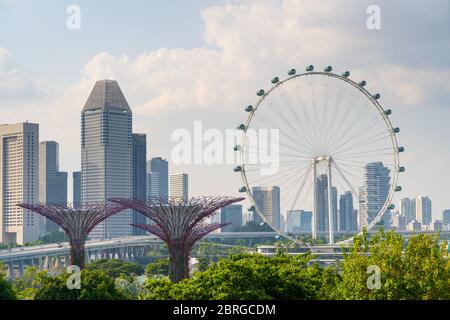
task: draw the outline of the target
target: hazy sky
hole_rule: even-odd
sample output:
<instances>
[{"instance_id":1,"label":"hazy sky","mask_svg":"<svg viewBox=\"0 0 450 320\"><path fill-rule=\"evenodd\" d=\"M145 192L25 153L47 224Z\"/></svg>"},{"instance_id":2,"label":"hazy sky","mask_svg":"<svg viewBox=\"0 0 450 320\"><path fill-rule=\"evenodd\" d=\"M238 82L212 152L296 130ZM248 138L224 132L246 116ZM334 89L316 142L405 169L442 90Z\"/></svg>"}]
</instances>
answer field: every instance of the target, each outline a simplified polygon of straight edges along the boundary
<instances>
[{"instance_id":1,"label":"hazy sky","mask_svg":"<svg viewBox=\"0 0 450 320\"><path fill-rule=\"evenodd\" d=\"M245 119L244 106L255 102L257 88L267 88L273 75L284 76L290 67L301 69L310 63L319 66L332 65L337 72L351 70L352 78L368 80L368 90L380 92L382 105L393 109L392 121L402 129L398 141L408 149L400 159L408 171L399 178L404 190L396 198L425 194L432 198L434 218L441 218L442 209L450 208L449 168L450 145L450 2L446 0L416 1L407 0L371 1L352 0L336 1L279 0L215 1L73 0L69 1L39 0L0 0L0 123L28 121L40 123L41 140L54 140L60 143L61 169L70 172L80 168L80 112L96 79L110 78L118 81L134 113L134 131L148 134L148 157L161 156L170 159L170 151L174 144L170 139L171 132L179 127L193 130L193 121L202 119L204 128L232 129ZM235 195L241 184L240 176L232 174L232 165L171 166L171 172L183 171L190 174L190 190L192 195L211 194ZM381 30L369 30L366 26L367 6L377 3L381 9ZM66 25L68 5L78 5L81 11L81 30L69 30Z\"/></svg>"}]
</instances>

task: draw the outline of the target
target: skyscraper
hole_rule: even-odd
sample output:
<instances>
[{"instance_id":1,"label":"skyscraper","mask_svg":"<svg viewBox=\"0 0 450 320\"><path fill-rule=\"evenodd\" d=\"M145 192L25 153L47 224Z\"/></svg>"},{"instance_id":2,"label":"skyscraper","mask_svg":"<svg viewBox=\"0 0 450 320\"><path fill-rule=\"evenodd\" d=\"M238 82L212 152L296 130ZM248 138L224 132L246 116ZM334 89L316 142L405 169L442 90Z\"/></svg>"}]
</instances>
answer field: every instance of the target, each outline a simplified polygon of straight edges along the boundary
<instances>
[{"instance_id":1,"label":"skyscraper","mask_svg":"<svg viewBox=\"0 0 450 320\"><path fill-rule=\"evenodd\" d=\"M174 198L175 199L185 199L185 200L189 198L188 189L188 174L184 173L177 173L175 174L171 174L170 177L170 185L169 183L170 191L170 196Z\"/></svg>"},{"instance_id":2,"label":"skyscraper","mask_svg":"<svg viewBox=\"0 0 450 320\"><path fill-rule=\"evenodd\" d=\"M54 141L44 141L39 143L39 202L49 204L53 203L67 205L67 172L59 172L59 144ZM53 221L49 220L42 216L39 216L40 226L40 234L42 235L60 229Z\"/></svg>"},{"instance_id":3,"label":"skyscraper","mask_svg":"<svg viewBox=\"0 0 450 320\"><path fill-rule=\"evenodd\" d=\"M155 157L147 162L147 198L155 197L159 197L168 198L169 193L168 182L168 161L159 157Z\"/></svg>"},{"instance_id":4,"label":"skyscraper","mask_svg":"<svg viewBox=\"0 0 450 320\"><path fill-rule=\"evenodd\" d=\"M340 196L339 205L339 231L345 232L356 231L357 229L357 219L354 208L353 203L353 196L350 191L346 191L343 195Z\"/></svg>"},{"instance_id":5,"label":"skyscraper","mask_svg":"<svg viewBox=\"0 0 450 320\"><path fill-rule=\"evenodd\" d=\"M410 223L411 221L416 220L416 199L404 198L400 200L400 214L406 218L406 224Z\"/></svg>"},{"instance_id":6,"label":"skyscraper","mask_svg":"<svg viewBox=\"0 0 450 320\"><path fill-rule=\"evenodd\" d=\"M37 240L39 235L39 219L36 213L23 209L17 206L18 203L39 203L39 128L38 124L26 123L18 123L20 124L0 125L0 238L0 242L16 243L22 245L26 242L32 242Z\"/></svg>"},{"instance_id":7,"label":"skyscraper","mask_svg":"<svg viewBox=\"0 0 450 320\"><path fill-rule=\"evenodd\" d=\"M132 178L132 112L117 82L109 80L97 81L83 109L81 119L81 129L82 167L81 172L82 184L82 203L102 202L114 197L129 198L133 197ZM90 234L90 238L110 238L127 236L131 235L132 214L129 209L114 216L99 224Z\"/></svg>"},{"instance_id":8,"label":"skyscraper","mask_svg":"<svg viewBox=\"0 0 450 320\"><path fill-rule=\"evenodd\" d=\"M252 191L255 204L261 214L263 214L268 223L272 223L275 228L280 229L280 188L276 186L272 187L253 187Z\"/></svg>"},{"instance_id":9,"label":"skyscraper","mask_svg":"<svg viewBox=\"0 0 450 320\"><path fill-rule=\"evenodd\" d=\"M426 196L417 196L416 199L415 205L416 209L416 217L417 221L423 225L428 225L431 223L432 219L432 203L430 199Z\"/></svg>"},{"instance_id":10,"label":"skyscraper","mask_svg":"<svg viewBox=\"0 0 450 320\"><path fill-rule=\"evenodd\" d=\"M146 134L132 134L132 175L133 195L133 199L142 200L146 200L147 193L146 189L147 185L146 180L147 173L146 172L146 159L147 151ZM145 224L146 220L145 216L136 211L133 211L133 224ZM133 235L144 235L145 231L139 228L134 227L132 231Z\"/></svg>"},{"instance_id":11,"label":"skyscraper","mask_svg":"<svg viewBox=\"0 0 450 320\"><path fill-rule=\"evenodd\" d=\"M316 190L315 199L317 207L317 232L324 232L328 231L328 218L329 214L328 209L328 177L326 174L322 174L317 177L316 184ZM338 217L337 196L337 191L336 187L332 187L332 201L333 223L333 230L337 232L339 225Z\"/></svg>"},{"instance_id":12,"label":"skyscraper","mask_svg":"<svg viewBox=\"0 0 450 320\"><path fill-rule=\"evenodd\" d=\"M221 209L220 219L220 223L232 223L222 228L221 227L221 232L231 232L235 231L240 227L242 226L243 220L242 205L230 205Z\"/></svg>"},{"instance_id":13,"label":"skyscraper","mask_svg":"<svg viewBox=\"0 0 450 320\"><path fill-rule=\"evenodd\" d=\"M450 224L450 209L447 209L443 211L443 225L445 226L449 226Z\"/></svg>"},{"instance_id":14,"label":"skyscraper","mask_svg":"<svg viewBox=\"0 0 450 320\"><path fill-rule=\"evenodd\" d=\"M360 226L361 228L370 224L382 209L388 196L390 187L390 170L384 166L382 162L373 162L365 165L364 170L364 184L362 188L362 193L360 196ZM386 223L390 223L386 219L382 219Z\"/></svg>"},{"instance_id":15,"label":"skyscraper","mask_svg":"<svg viewBox=\"0 0 450 320\"><path fill-rule=\"evenodd\" d=\"M80 206L81 204L81 171L76 171L72 173L73 187L73 202L72 204L75 208Z\"/></svg>"}]
</instances>

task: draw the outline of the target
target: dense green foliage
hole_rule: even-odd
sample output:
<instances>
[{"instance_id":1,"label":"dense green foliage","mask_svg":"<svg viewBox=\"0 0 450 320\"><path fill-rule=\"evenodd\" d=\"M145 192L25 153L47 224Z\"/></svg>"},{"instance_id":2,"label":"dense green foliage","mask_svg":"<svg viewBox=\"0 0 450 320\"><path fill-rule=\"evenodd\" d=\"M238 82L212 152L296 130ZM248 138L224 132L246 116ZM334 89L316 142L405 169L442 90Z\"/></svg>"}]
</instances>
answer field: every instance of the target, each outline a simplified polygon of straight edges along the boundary
<instances>
[{"instance_id":1,"label":"dense green foliage","mask_svg":"<svg viewBox=\"0 0 450 320\"><path fill-rule=\"evenodd\" d=\"M326 269L313 265L308 267L308 257L281 255L274 257L265 257L261 255L245 254L239 254L219 261L203 272L196 272L191 279L187 279L177 284L171 282L167 279L148 279L145 286L148 292L143 298L148 299L197 299L201 300L256 299L321 299L326 297L329 286L334 280L335 272L332 268Z\"/></svg>"},{"instance_id":2,"label":"dense green foliage","mask_svg":"<svg viewBox=\"0 0 450 320\"><path fill-rule=\"evenodd\" d=\"M356 239L349 253L344 256L344 261L342 265L341 281L338 282L335 292L335 299L391 299L395 300L408 299L450 299L450 263L448 259L447 242L439 245L438 236L431 236L423 234L412 237L406 245L403 238L393 232L385 233L381 231L369 240L366 234ZM368 275L367 271L369 266L379 266L381 287L377 290L369 290L367 284Z\"/></svg>"},{"instance_id":3,"label":"dense green foliage","mask_svg":"<svg viewBox=\"0 0 450 320\"><path fill-rule=\"evenodd\" d=\"M213 243L204 243L193 249L193 254L199 259L191 278L174 284L167 278L169 262L167 258L155 255L145 270L146 280L138 275L144 274L144 268L138 264L116 260L101 260L88 264L81 274L81 290L69 290L66 284L69 274L64 274L53 277L35 267L28 267L25 271L24 277L15 280L11 285L5 278L5 269L0 267L0 299L45 299L73 300L90 299L112 300L117 299L185 299L208 300L249 299L336 299L349 300L382 299L404 300L419 299L450 299L450 266L447 243L438 241L438 236L421 234L412 237L407 241L401 236L392 232L385 233L381 231L369 239L368 234L356 238L352 246L345 251L343 261L332 266L322 267L312 263L310 255L287 255L283 253L284 244L279 245L279 253L272 258L256 254L242 253L249 248L236 248L219 246ZM373 278L373 273L367 271L375 266L379 272L379 287L371 288L368 284ZM218 260L219 255L226 257Z\"/></svg>"},{"instance_id":4,"label":"dense green foliage","mask_svg":"<svg viewBox=\"0 0 450 320\"><path fill-rule=\"evenodd\" d=\"M104 259L99 260L95 261L88 264L84 267L88 270L96 270L104 272L111 277L116 278L120 276L124 277L129 279L135 276L143 275L145 270L144 267L138 264L131 262L124 261L116 259L110 259L112 260Z\"/></svg>"},{"instance_id":5,"label":"dense green foliage","mask_svg":"<svg viewBox=\"0 0 450 320\"><path fill-rule=\"evenodd\" d=\"M16 295L12 287L9 282L5 279L5 270L4 266L0 263L0 301L3 300L16 300Z\"/></svg>"},{"instance_id":6,"label":"dense green foliage","mask_svg":"<svg viewBox=\"0 0 450 320\"><path fill-rule=\"evenodd\" d=\"M65 273L59 276L51 277L46 278L42 287L36 291L35 300L117 300L126 299L129 297L120 288L116 287L114 279L112 278L102 271L93 271L84 269L81 273L81 289L68 289L67 282L70 274Z\"/></svg>"}]
</instances>

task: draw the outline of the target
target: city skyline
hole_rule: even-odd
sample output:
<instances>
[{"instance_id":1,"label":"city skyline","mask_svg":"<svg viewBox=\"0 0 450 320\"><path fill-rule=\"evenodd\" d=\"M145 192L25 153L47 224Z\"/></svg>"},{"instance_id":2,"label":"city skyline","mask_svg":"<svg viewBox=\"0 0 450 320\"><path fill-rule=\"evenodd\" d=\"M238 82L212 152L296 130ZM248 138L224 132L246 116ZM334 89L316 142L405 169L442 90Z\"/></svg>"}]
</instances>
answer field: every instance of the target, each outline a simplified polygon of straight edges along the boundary
<instances>
[{"instance_id":1,"label":"city skyline","mask_svg":"<svg viewBox=\"0 0 450 320\"><path fill-rule=\"evenodd\" d=\"M381 91L383 103L393 107L395 120L402 129L401 142L408 150L400 157L408 172L399 179L404 191L398 193L395 203L407 196L426 194L433 200L433 219L441 219L442 211L450 206L444 186L450 175L445 169L450 155L448 148L435 147L441 138L449 135L448 128L440 119L449 118L447 80L450 61L442 54L449 32L444 23L448 17L448 6L436 1L427 4L430 15L418 18L416 13L426 8L418 1L405 8L382 0L383 25L380 31L367 30L364 23L366 4L353 1L344 11L334 3L308 5L306 10L302 1L265 2L249 1L247 6L224 4L217 1L200 1L194 5L176 4L158 4L158 16L151 10L142 10L131 22L129 18L130 9L115 5L109 7L108 20L120 21L116 18L125 13L125 18L111 31L125 39L135 30L145 30L153 35L151 39L128 44L106 39L95 45L102 28L92 22L100 17L102 2L79 1L83 16L81 31L68 31L63 24L58 28L65 15L65 5L45 1L30 14L25 3L3 1L0 5L6 14L4 22L8 27L0 31L3 40L0 63L6 70L18 70L15 89L8 85L3 87L0 114L7 124L28 121L41 124L41 140L55 140L61 145L61 170L69 172L80 170L79 149L72 147L79 144L79 106L83 104L96 80L112 77L121 83L136 113L135 130L158 138L150 141L149 157L160 156L169 160L171 147L170 134L176 128L192 129L193 120L203 119L206 127L222 129L231 128L243 118L242 107L255 101L254 90L265 86L273 74L280 74L292 67L302 67L309 63L320 65L332 64L337 70L350 70L355 77L366 76L370 87ZM192 196L206 193L235 195L241 180L232 174L228 165L176 165L170 164L175 172L187 172L196 178L190 189ZM296 43L310 42L304 32L284 28L282 23L275 23L269 34L286 34L284 39L271 37L265 41L259 41L261 36L253 28L266 19L266 12L275 12L273 20L280 22L290 18L297 25L301 22L306 27L317 28L327 35L316 38L320 53ZM267 52L267 47L289 48L280 53L271 53L263 59L255 57L254 52ZM171 28L163 18L174 12L183 27ZM30 57L28 45L17 42L18 38L46 44L33 46L34 55ZM210 174L216 174L223 183L205 188ZM331 40L342 36L350 42L344 45ZM407 38L399 53L396 43L399 38ZM228 41L228 33L241 40L236 44ZM51 34L54 42L41 38L40 34ZM160 35L152 31L156 25L164 30ZM236 94L223 97L223 88ZM259 7L264 9L257 15L249 14ZM306 15L313 15L314 21L300 19ZM422 123L424 130L417 131L416 123ZM38 23L43 19L49 21L48 27ZM236 66L238 72L229 73L230 66ZM187 71L181 72L183 64L191 66ZM169 74L183 75L179 81ZM4 84L5 76L1 73L0 82ZM323 20L331 21L331 26L323 24ZM48 114L54 115L59 121L54 121ZM175 62L167 66L171 56ZM363 39L374 40L368 45ZM216 111L213 116L207 114L211 110ZM16 31L14 36L5 29ZM212 94L205 94L204 87ZM373 52L366 58L365 52ZM58 46L66 41L67 46ZM248 26L247 21L256 22ZM143 8L149 7L142 1Z\"/></svg>"}]
</instances>

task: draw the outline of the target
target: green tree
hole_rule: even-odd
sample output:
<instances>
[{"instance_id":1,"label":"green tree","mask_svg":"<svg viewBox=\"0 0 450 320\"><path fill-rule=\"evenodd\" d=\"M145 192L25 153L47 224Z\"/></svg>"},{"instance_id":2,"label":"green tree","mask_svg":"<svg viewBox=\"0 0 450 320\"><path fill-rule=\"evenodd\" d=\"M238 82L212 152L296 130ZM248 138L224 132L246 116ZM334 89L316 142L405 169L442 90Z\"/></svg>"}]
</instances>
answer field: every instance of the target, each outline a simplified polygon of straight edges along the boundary
<instances>
[{"instance_id":1,"label":"green tree","mask_svg":"<svg viewBox=\"0 0 450 320\"><path fill-rule=\"evenodd\" d=\"M86 269L94 271L95 270L103 271L104 272L111 277L116 278L120 276L124 277L130 280L132 278L136 276L143 275L145 271L143 266L135 263L114 259L109 260L107 259L101 259L90 263L85 266Z\"/></svg>"},{"instance_id":2,"label":"green tree","mask_svg":"<svg viewBox=\"0 0 450 320\"><path fill-rule=\"evenodd\" d=\"M159 276L161 275L168 276L169 272L169 259L167 258L161 258L163 259L158 259L154 262L148 264L145 271L145 275L150 278L150 277Z\"/></svg>"},{"instance_id":3,"label":"green tree","mask_svg":"<svg viewBox=\"0 0 450 320\"><path fill-rule=\"evenodd\" d=\"M37 292L35 296L35 300L121 300L129 298L121 289L116 287L114 279L102 271L95 271L84 269L81 273L81 289L69 289L67 285L67 281L70 275L67 273L62 274L62 275L45 279L44 284Z\"/></svg>"},{"instance_id":4,"label":"green tree","mask_svg":"<svg viewBox=\"0 0 450 320\"><path fill-rule=\"evenodd\" d=\"M317 265L308 266L309 256L298 256L278 255L274 257L267 257L256 254L240 254L223 259L209 267L206 271L195 273L193 277L176 284L171 283L166 279L147 279L145 286L147 292L142 298L149 299L179 299L212 300L272 299L320 299L327 298L328 286L334 284L335 270L322 268Z\"/></svg>"},{"instance_id":5,"label":"green tree","mask_svg":"<svg viewBox=\"0 0 450 320\"><path fill-rule=\"evenodd\" d=\"M6 277L4 265L0 263L0 300L16 300L16 295L10 283L6 280L5 275Z\"/></svg>"},{"instance_id":6,"label":"green tree","mask_svg":"<svg viewBox=\"0 0 450 320\"><path fill-rule=\"evenodd\" d=\"M336 299L350 299L354 300L383 299L401 300L406 299L450 299L450 265L447 255L447 243L439 244L439 236L432 236L423 234L411 237L407 243L402 237L392 231L385 234L382 230L369 240L366 232L361 236L356 238L348 254L344 255L342 266L341 280L337 282L337 288L334 294ZM370 265L380 269L380 288L368 288L368 279L372 274L367 272Z\"/></svg>"},{"instance_id":7,"label":"green tree","mask_svg":"<svg viewBox=\"0 0 450 320\"><path fill-rule=\"evenodd\" d=\"M38 290L44 285L45 281L49 276L47 272L39 270L36 266L30 266L25 269L23 277L15 279L13 283L13 290L17 293L17 297L21 300L33 300Z\"/></svg>"}]
</instances>

